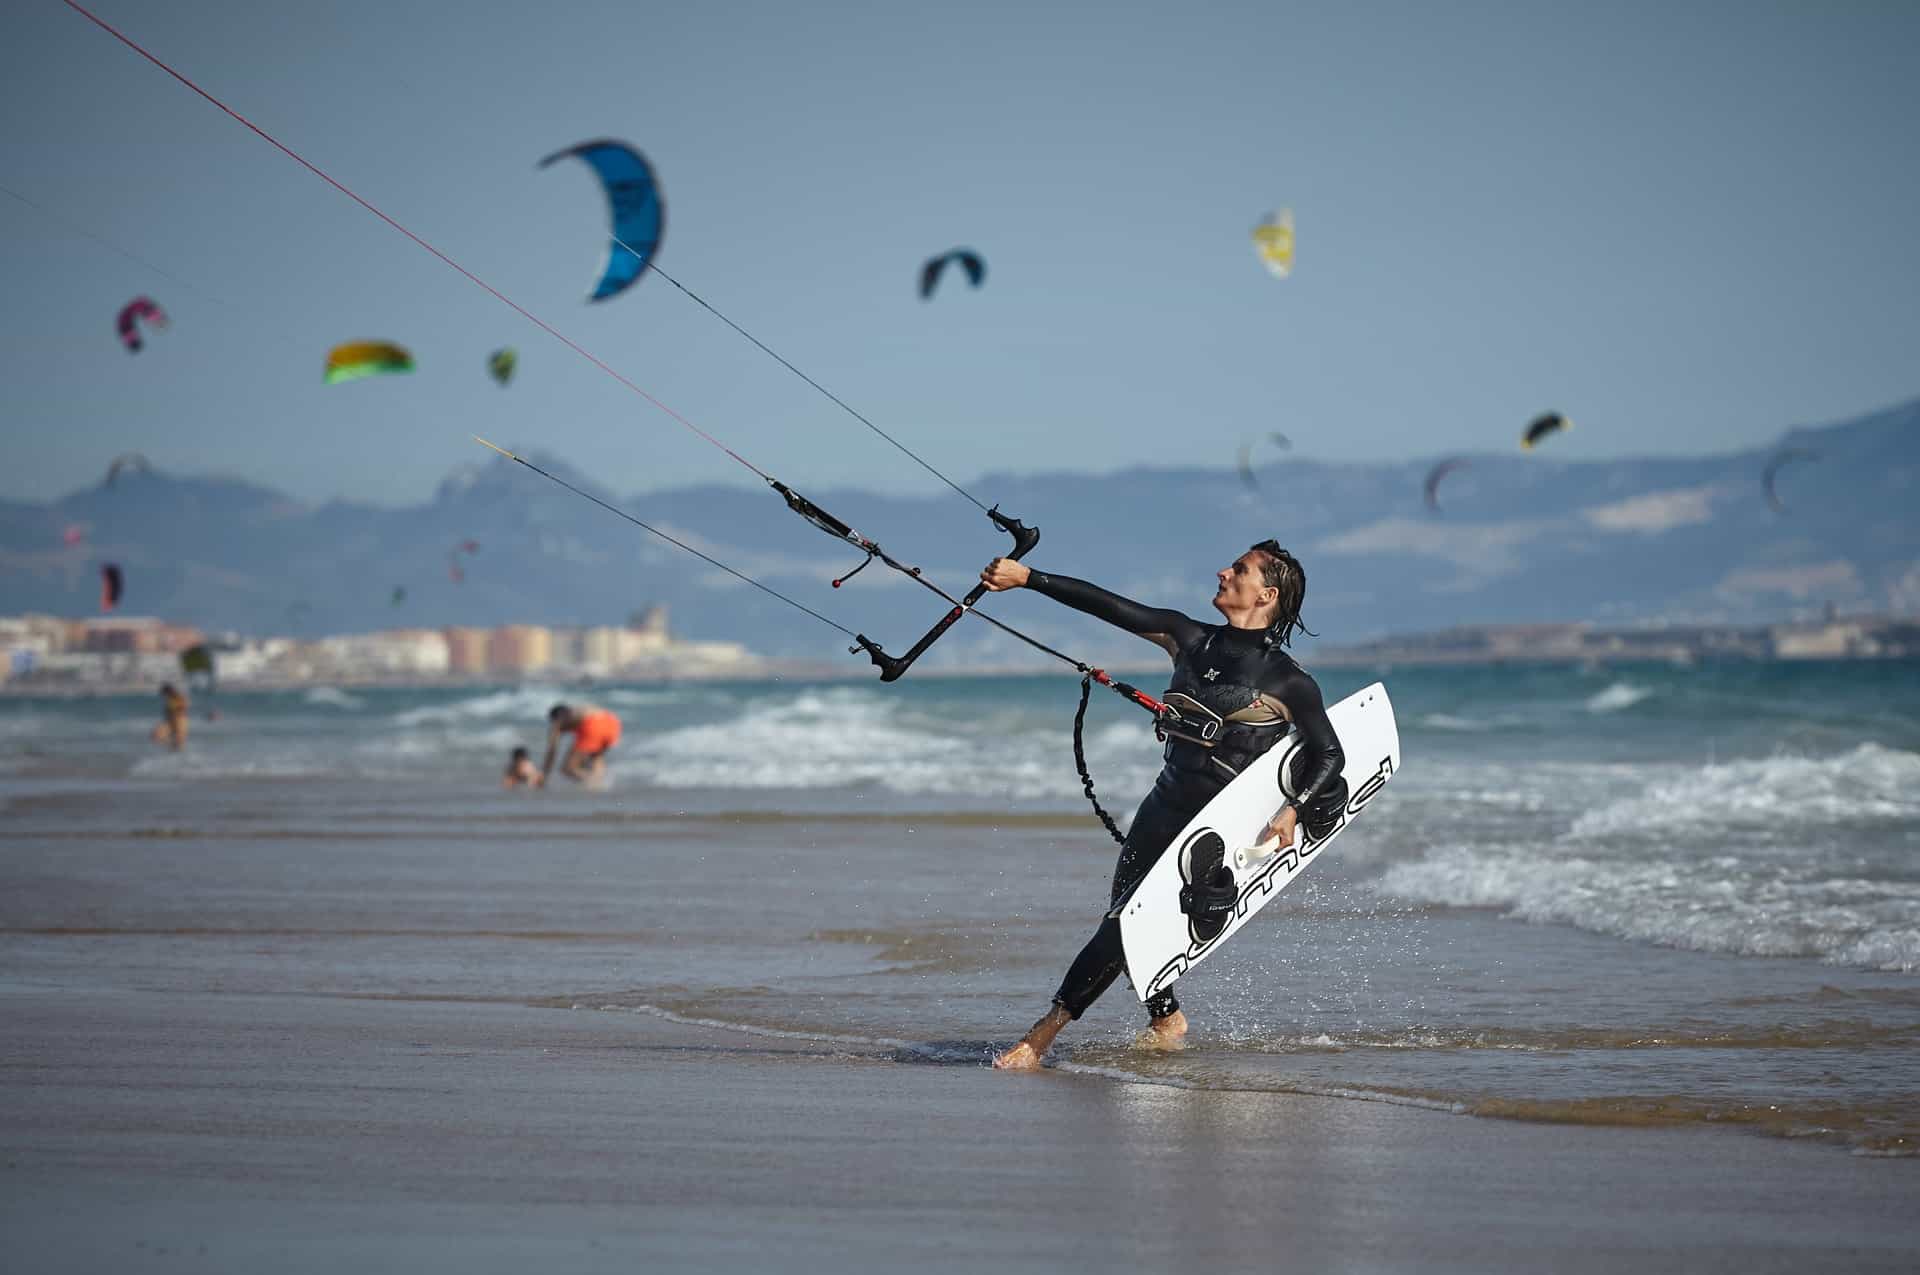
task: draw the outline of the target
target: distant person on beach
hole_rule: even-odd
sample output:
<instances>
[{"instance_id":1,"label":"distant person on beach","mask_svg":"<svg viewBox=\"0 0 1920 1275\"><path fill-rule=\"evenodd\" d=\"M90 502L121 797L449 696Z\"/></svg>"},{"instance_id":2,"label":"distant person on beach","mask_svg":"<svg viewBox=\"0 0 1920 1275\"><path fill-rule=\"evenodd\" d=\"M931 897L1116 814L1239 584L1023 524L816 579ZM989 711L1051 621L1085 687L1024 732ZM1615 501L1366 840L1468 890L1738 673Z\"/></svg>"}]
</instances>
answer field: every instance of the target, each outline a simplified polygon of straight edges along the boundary
<instances>
[{"instance_id":1,"label":"distant person on beach","mask_svg":"<svg viewBox=\"0 0 1920 1275\"><path fill-rule=\"evenodd\" d=\"M562 765L560 772L577 782L600 782L606 774L606 754L620 741L621 721L612 711L590 705L572 706L562 703L553 705L548 714L549 726L546 753L539 772L539 783L543 785L551 773L561 737L570 734L574 737Z\"/></svg>"},{"instance_id":2,"label":"distant person on beach","mask_svg":"<svg viewBox=\"0 0 1920 1275\"><path fill-rule=\"evenodd\" d=\"M1274 540L1257 544L1217 574L1212 606L1227 619L1224 625L1203 623L1175 610L1146 607L1081 580L1043 573L1011 559L996 558L981 572L982 583L995 592L1023 586L1153 642L1171 655L1175 668L1167 696L1192 706L1192 716L1218 720L1210 740L1166 730L1165 765L1131 824L1114 871L1109 902L1116 910L1195 815L1239 773L1289 732L1298 731L1302 744L1292 799L1277 812L1265 831L1288 845L1300 824L1316 835L1338 818L1347 801L1342 747L1327 715L1318 685L1284 649L1300 622L1306 582L1301 564ZM1018 1043L995 1057L996 1069L1037 1069L1056 1035L1090 1006L1125 969L1118 913L1110 912L1070 966L1049 1010ZM1193 921L1225 922L1238 895L1216 848L1209 862L1183 866L1183 877L1193 883ZM1189 1026L1170 989L1147 1001L1150 1022L1140 1044L1174 1048Z\"/></svg>"},{"instance_id":3,"label":"distant person on beach","mask_svg":"<svg viewBox=\"0 0 1920 1275\"><path fill-rule=\"evenodd\" d=\"M160 690L163 701L163 717L161 722L154 727L150 737L153 742L166 744L175 751L183 749L188 738L190 702L186 694L170 683L165 683Z\"/></svg>"},{"instance_id":4,"label":"distant person on beach","mask_svg":"<svg viewBox=\"0 0 1920 1275\"><path fill-rule=\"evenodd\" d=\"M508 765L502 778L502 787L509 789L524 787L532 788L542 786L543 778L531 761L529 750L524 747L515 747L512 751Z\"/></svg>"}]
</instances>

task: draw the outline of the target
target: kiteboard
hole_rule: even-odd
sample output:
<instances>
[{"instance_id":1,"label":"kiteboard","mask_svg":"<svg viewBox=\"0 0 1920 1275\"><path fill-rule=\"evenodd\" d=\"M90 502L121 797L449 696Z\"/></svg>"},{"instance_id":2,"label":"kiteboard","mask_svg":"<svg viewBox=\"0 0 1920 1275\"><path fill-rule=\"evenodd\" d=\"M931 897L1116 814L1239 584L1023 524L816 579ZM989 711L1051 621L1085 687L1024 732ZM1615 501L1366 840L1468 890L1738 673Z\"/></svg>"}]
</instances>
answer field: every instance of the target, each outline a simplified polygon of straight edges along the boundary
<instances>
[{"instance_id":1,"label":"kiteboard","mask_svg":"<svg viewBox=\"0 0 1920 1275\"><path fill-rule=\"evenodd\" d=\"M1125 960L1136 993L1143 1002L1167 988L1221 946L1286 887L1348 827L1400 767L1400 739L1385 685L1374 683L1332 706L1328 715L1344 752L1348 801L1336 824L1314 840L1301 825L1291 846L1259 845L1266 825L1291 795L1291 765L1301 746L1297 733L1291 733L1229 783L1186 827L1118 909ZM1224 923L1191 917L1182 907L1182 891L1192 884L1187 878L1195 863L1220 862L1232 875L1238 898Z\"/></svg>"}]
</instances>

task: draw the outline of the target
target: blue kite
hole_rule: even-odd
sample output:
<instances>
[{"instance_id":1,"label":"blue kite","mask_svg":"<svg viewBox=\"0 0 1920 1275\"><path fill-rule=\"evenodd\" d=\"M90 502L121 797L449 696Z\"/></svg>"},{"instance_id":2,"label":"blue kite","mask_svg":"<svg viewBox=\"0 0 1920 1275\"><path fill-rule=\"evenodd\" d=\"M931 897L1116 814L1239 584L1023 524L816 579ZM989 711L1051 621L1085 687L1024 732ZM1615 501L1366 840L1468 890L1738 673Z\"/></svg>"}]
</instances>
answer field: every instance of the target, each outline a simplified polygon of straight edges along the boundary
<instances>
[{"instance_id":1,"label":"blue kite","mask_svg":"<svg viewBox=\"0 0 1920 1275\"><path fill-rule=\"evenodd\" d=\"M553 153L539 162L542 169L566 157L578 157L593 168L603 184L609 203L612 241L603 274L589 299L596 301L613 297L636 283L659 246L664 230L664 204L652 168L638 151L619 141L601 139L582 143Z\"/></svg>"},{"instance_id":2,"label":"blue kite","mask_svg":"<svg viewBox=\"0 0 1920 1275\"><path fill-rule=\"evenodd\" d=\"M919 292L922 300L930 299L945 268L949 262L955 262L963 269L971 286L977 288L982 284L986 271L985 263L977 253L965 248L958 248L924 262L921 272Z\"/></svg>"}]
</instances>

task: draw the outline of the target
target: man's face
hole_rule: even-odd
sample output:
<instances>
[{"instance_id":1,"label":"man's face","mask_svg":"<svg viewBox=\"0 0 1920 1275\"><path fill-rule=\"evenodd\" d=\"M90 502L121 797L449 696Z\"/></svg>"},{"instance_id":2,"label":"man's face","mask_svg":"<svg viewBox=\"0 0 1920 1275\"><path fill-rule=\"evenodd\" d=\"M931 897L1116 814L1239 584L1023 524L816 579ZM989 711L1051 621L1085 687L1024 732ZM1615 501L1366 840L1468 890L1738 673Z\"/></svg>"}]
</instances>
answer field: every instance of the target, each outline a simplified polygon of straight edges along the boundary
<instances>
[{"instance_id":1,"label":"man's face","mask_svg":"<svg viewBox=\"0 0 1920 1275\"><path fill-rule=\"evenodd\" d=\"M1242 613L1272 601L1277 597L1277 591L1265 584L1261 569L1262 555L1250 550L1216 574L1218 587L1212 603L1216 609L1227 615Z\"/></svg>"}]
</instances>

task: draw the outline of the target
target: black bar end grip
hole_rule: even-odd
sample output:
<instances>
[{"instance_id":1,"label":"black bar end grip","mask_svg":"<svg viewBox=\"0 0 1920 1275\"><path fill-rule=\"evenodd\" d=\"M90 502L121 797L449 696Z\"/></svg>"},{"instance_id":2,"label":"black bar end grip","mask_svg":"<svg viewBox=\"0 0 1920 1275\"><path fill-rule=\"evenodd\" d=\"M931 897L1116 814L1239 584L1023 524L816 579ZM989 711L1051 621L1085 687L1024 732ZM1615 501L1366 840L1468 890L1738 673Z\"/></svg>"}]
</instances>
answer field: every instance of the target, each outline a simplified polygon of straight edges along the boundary
<instances>
[{"instance_id":1,"label":"black bar end grip","mask_svg":"<svg viewBox=\"0 0 1920 1275\"><path fill-rule=\"evenodd\" d=\"M847 524L839 520L781 482L770 478L767 482L785 501L793 511L827 533L850 541L863 547L863 539Z\"/></svg>"},{"instance_id":2,"label":"black bar end grip","mask_svg":"<svg viewBox=\"0 0 1920 1275\"><path fill-rule=\"evenodd\" d=\"M862 634L855 634L857 646L849 648L850 653L856 654L864 650L877 668L881 669L881 681L885 683L897 680L907 671L909 661L898 659L889 655L876 643Z\"/></svg>"},{"instance_id":3,"label":"black bar end grip","mask_svg":"<svg viewBox=\"0 0 1920 1275\"><path fill-rule=\"evenodd\" d=\"M997 527L1014 537L1015 547L1006 557L1016 560L1020 559L1038 544L1041 532L1037 527L1030 527L1019 520L1000 514L997 504L987 512L990 519Z\"/></svg>"}]
</instances>

